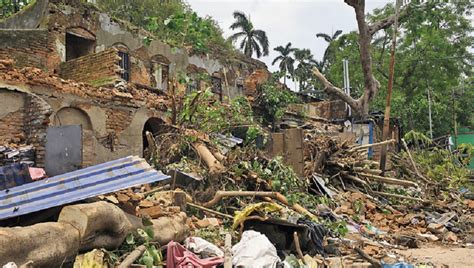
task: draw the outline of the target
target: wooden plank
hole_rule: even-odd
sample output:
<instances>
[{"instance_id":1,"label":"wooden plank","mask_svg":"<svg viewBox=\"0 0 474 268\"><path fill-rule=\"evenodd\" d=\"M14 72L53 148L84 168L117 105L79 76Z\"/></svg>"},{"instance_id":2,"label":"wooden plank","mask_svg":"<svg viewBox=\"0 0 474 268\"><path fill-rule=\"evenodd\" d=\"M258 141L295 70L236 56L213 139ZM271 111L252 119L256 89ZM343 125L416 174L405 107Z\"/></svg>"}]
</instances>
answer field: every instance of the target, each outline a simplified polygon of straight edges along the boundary
<instances>
[{"instance_id":1,"label":"wooden plank","mask_svg":"<svg viewBox=\"0 0 474 268\"><path fill-rule=\"evenodd\" d=\"M293 167L294 171L298 176L303 177L304 175L304 166L303 143L303 130L298 128L285 129L284 138L285 163Z\"/></svg>"}]
</instances>

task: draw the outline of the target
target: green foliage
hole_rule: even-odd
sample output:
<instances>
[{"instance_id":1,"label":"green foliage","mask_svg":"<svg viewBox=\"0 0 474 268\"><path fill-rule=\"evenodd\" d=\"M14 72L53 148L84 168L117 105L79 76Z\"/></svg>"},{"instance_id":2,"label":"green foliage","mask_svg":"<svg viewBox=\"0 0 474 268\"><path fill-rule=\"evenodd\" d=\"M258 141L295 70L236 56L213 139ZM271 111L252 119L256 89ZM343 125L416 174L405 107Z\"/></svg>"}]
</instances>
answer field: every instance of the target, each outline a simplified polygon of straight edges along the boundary
<instances>
[{"instance_id":1,"label":"green foliage","mask_svg":"<svg viewBox=\"0 0 474 268\"><path fill-rule=\"evenodd\" d=\"M202 54L217 51L224 51L228 53L232 53L232 45L222 37L222 31L214 20L210 17L200 17L182 0L165 1L145 0L98 0L98 5L105 11L116 17L128 20L133 24L146 29L151 32L159 39L173 46L181 47L186 46L191 46L194 54ZM152 41L148 36L144 42L148 44Z\"/></svg>"},{"instance_id":2,"label":"green foliage","mask_svg":"<svg viewBox=\"0 0 474 268\"><path fill-rule=\"evenodd\" d=\"M131 234L133 233L128 234L124 242L119 249L113 252L113 256L123 255L126 252L130 252L140 245L145 245L145 251L142 256L137 260L138 264L146 265L147 268L158 266L162 267L163 257L161 252L152 241L154 236L153 229L149 227L145 227L144 229L137 229L137 235ZM118 260L118 257L113 258Z\"/></svg>"},{"instance_id":3,"label":"green foliage","mask_svg":"<svg viewBox=\"0 0 474 268\"><path fill-rule=\"evenodd\" d=\"M231 100L229 104L222 103L216 100L213 93L209 89L204 91L199 91L193 92L185 97L183 106L179 116L179 123L189 128L197 129L209 133L224 133L229 132L232 128L240 126L254 126L252 111L250 106L246 98L242 97Z\"/></svg>"},{"instance_id":4,"label":"green foliage","mask_svg":"<svg viewBox=\"0 0 474 268\"><path fill-rule=\"evenodd\" d=\"M294 72L294 77L299 83L299 91L307 91L312 89L312 84L313 77L312 72L312 68L316 67L320 68L320 63L314 60L312 53L309 49L295 49L294 53L295 55L295 59L298 63Z\"/></svg>"},{"instance_id":5,"label":"green foliage","mask_svg":"<svg viewBox=\"0 0 474 268\"><path fill-rule=\"evenodd\" d=\"M432 140L422 133L411 130L404 135L404 140L410 143L417 145L417 148L420 148L420 144L422 144L424 146L430 145L432 142Z\"/></svg>"},{"instance_id":6,"label":"green foliage","mask_svg":"<svg viewBox=\"0 0 474 268\"><path fill-rule=\"evenodd\" d=\"M281 72L284 79L284 83L286 86L286 79L292 77L290 76L294 74L294 59L291 55L295 50L295 49L291 47L291 42L289 42L285 47L281 46L280 46L273 49L281 54L275 58L272 63L273 66L276 62L280 61L279 67L279 71Z\"/></svg>"},{"instance_id":7,"label":"green foliage","mask_svg":"<svg viewBox=\"0 0 474 268\"><path fill-rule=\"evenodd\" d=\"M472 70L473 56L471 48L474 39L472 35L473 27L469 19L472 13L473 7L472 1L466 0L458 1L412 1L407 6L409 14L401 19L396 51L395 79L392 100L392 116L402 118L402 128L409 130L415 130L422 133L428 133L429 128L428 113L428 90L430 91L432 106L433 130L435 136L446 134L453 128L453 113L460 125L468 126L472 125L472 109L465 109L471 106L474 101L474 91L472 87ZM361 66L357 32L352 32L342 36L332 43L334 56L329 58L325 73L328 79L337 86L342 87L342 59L348 59L350 64L350 79L352 90L352 96L358 98L364 91L364 80ZM394 28L389 28L378 33L374 36L372 44L372 55L374 75L381 84L381 89L371 105L371 111L379 111L384 109L388 82L388 74L392 32ZM377 21L393 14L394 10L393 5L388 5L384 8L375 10L368 18L369 22Z\"/></svg>"},{"instance_id":8,"label":"green foliage","mask_svg":"<svg viewBox=\"0 0 474 268\"><path fill-rule=\"evenodd\" d=\"M0 0L0 19L8 18L10 16L18 12L27 6L31 3L35 1L32 0Z\"/></svg>"},{"instance_id":9,"label":"green foliage","mask_svg":"<svg viewBox=\"0 0 474 268\"><path fill-rule=\"evenodd\" d=\"M426 173L428 177L439 182L444 183L449 187L457 189L458 187L467 185L470 172L466 165L472 155L472 151L467 151L469 155L465 155L463 150L462 155L458 152L453 153L447 150L435 148L431 150L421 150L413 152L413 157L416 163L418 163Z\"/></svg>"},{"instance_id":10,"label":"green foliage","mask_svg":"<svg viewBox=\"0 0 474 268\"><path fill-rule=\"evenodd\" d=\"M278 85L277 77L273 76L270 80L259 86L257 90L258 95L255 101L255 105L261 108L265 122L273 125L282 118L289 104L298 102L298 99L294 93Z\"/></svg>"}]
</instances>

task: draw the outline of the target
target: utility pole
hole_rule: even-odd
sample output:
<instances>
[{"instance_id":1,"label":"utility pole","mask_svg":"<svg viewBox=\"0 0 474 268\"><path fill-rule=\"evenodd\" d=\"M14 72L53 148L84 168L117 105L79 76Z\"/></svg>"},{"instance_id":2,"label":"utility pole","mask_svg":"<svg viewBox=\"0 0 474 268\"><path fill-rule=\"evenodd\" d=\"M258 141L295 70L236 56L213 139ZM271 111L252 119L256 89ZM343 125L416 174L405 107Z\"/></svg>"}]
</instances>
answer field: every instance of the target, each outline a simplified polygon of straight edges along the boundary
<instances>
[{"instance_id":1,"label":"utility pole","mask_svg":"<svg viewBox=\"0 0 474 268\"><path fill-rule=\"evenodd\" d=\"M433 133L432 122L432 118L431 101L430 89L428 86L427 90L428 102L429 106L428 107L429 116L429 120L430 138L433 139Z\"/></svg>"},{"instance_id":2,"label":"utility pole","mask_svg":"<svg viewBox=\"0 0 474 268\"><path fill-rule=\"evenodd\" d=\"M349 71L348 59L343 59L343 70L344 92L348 95L350 96L350 86ZM346 103L345 104L345 109L348 114L349 118L352 114L351 113L352 111L350 106Z\"/></svg>"},{"instance_id":3,"label":"utility pole","mask_svg":"<svg viewBox=\"0 0 474 268\"><path fill-rule=\"evenodd\" d=\"M391 99L393 86L394 74L395 57L396 41L398 26L398 21L399 11L401 4L402 0L397 0L395 7L395 15L394 28L392 40L392 46L391 50L389 71L388 88L386 104L386 107L384 115L384 120L383 133L382 140L384 141L388 139L390 127L390 119ZM380 168L383 174L385 172L387 148L387 145L382 145L381 151Z\"/></svg>"}]
</instances>

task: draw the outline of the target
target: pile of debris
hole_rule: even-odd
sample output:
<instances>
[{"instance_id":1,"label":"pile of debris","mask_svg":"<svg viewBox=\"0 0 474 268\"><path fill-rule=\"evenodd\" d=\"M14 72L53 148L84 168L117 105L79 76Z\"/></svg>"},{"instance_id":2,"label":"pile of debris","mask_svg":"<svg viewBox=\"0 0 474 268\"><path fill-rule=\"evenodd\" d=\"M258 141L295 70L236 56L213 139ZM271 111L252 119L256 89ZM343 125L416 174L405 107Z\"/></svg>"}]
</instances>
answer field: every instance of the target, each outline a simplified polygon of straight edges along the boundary
<instances>
[{"instance_id":1,"label":"pile of debris","mask_svg":"<svg viewBox=\"0 0 474 268\"><path fill-rule=\"evenodd\" d=\"M2 262L12 261L19 265L32 261L34 265L57 266L64 262L74 263L75 267L115 267L128 267L135 265L178 267L215 267L219 265L226 267L408 267L415 262L400 255L397 250L419 247L426 243L473 246L474 201L467 198L465 188L463 193L429 177L413 159L408 149L403 152L390 155L387 170L382 173L377 162L367 158L367 149L386 144L393 144L394 140L368 145L359 145L316 131L320 126L306 127L304 141L304 176L299 176L279 157L271 157L253 141L226 135L204 133L197 130L170 125L162 127L160 133L147 133L148 148L146 154L148 163L170 175L153 180L140 180L132 170L122 170L111 184L108 171L119 165L114 162L100 165L108 175L94 182L106 188L92 186L85 181L77 180L82 186L71 189L68 180L80 174L96 174L98 167L91 167L62 176L66 189L74 192L75 199L60 196L63 207L54 222L39 223L28 227L0 228L0 258ZM153 169L138 158L126 158L145 170L154 174ZM24 205L13 205L11 215L23 212ZM10 188L4 197L21 192L19 186ZM47 239L25 243L27 237L46 237ZM61 241L61 245L52 249L48 245L54 241ZM67 205L79 200L88 200L85 204ZM55 183L57 178L53 177L41 183ZM79 189L93 187L84 193ZM39 184L35 188L47 187Z\"/></svg>"}]
</instances>

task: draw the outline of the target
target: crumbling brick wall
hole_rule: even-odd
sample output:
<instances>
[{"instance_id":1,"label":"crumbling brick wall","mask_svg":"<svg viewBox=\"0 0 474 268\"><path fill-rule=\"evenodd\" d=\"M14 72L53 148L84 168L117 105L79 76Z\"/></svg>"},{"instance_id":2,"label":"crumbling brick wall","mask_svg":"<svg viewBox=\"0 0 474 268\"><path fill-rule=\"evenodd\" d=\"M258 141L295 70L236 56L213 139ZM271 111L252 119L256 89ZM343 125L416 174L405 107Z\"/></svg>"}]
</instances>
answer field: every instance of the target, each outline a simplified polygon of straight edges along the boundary
<instances>
[{"instance_id":1,"label":"crumbling brick wall","mask_svg":"<svg viewBox=\"0 0 474 268\"><path fill-rule=\"evenodd\" d=\"M110 48L101 52L84 56L62 63L60 69L59 75L63 78L89 83L95 86L100 86L109 84L120 78L119 73L120 69L118 62L120 59L118 52L115 48Z\"/></svg>"},{"instance_id":2,"label":"crumbling brick wall","mask_svg":"<svg viewBox=\"0 0 474 268\"><path fill-rule=\"evenodd\" d=\"M13 143L14 144L19 144L23 142L25 137L23 129L23 120L25 116L24 110L23 108L19 110L8 114L0 119L0 143L1 145Z\"/></svg>"},{"instance_id":3,"label":"crumbling brick wall","mask_svg":"<svg viewBox=\"0 0 474 268\"><path fill-rule=\"evenodd\" d=\"M122 131L128 127L127 123L131 122L132 116L133 115L131 111L119 109L108 109L106 112L107 117L106 122L106 127L108 132L114 132L117 134L121 133Z\"/></svg>"},{"instance_id":4,"label":"crumbling brick wall","mask_svg":"<svg viewBox=\"0 0 474 268\"><path fill-rule=\"evenodd\" d=\"M0 58L3 59L10 58L15 60L17 67L36 67L48 71L53 71L55 66L54 57L51 57L51 54L54 50L53 43L47 30L38 29L24 30L20 30L0 29Z\"/></svg>"},{"instance_id":5,"label":"crumbling brick wall","mask_svg":"<svg viewBox=\"0 0 474 268\"><path fill-rule=\"evenodd\" d=\"M26 139L26 143L34 146L36 153L36 165L39 167L44 167L45 159L45 154L46 134L49 123L49 117L53 111L50 106L46 101L39 97L35 95L31 94L27 94L25 101L25 115L24 120Z\"/></svg>"}]
</instances>

